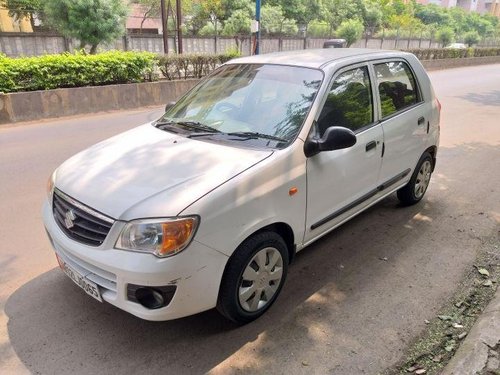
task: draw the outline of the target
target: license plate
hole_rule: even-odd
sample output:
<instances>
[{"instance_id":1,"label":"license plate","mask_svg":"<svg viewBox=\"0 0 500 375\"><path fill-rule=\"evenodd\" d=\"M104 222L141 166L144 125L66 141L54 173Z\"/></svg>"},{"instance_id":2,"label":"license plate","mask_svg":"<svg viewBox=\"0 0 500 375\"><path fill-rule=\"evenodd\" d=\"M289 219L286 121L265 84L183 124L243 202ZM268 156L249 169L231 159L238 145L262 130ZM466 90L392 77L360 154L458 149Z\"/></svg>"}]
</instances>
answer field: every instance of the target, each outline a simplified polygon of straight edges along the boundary
<instances>
[{"instance_id":1,"label":"license plate","mask_svg":"<svg viewBox=\"0 0 500 375\"><path fill-rule=\"evenodd\" d=\"M97 285L87 279L62 260L59 256L56 255L60 267L69 278L89 295L99 301L102 302L101 294Z\"/></svg>"}]
</instances>

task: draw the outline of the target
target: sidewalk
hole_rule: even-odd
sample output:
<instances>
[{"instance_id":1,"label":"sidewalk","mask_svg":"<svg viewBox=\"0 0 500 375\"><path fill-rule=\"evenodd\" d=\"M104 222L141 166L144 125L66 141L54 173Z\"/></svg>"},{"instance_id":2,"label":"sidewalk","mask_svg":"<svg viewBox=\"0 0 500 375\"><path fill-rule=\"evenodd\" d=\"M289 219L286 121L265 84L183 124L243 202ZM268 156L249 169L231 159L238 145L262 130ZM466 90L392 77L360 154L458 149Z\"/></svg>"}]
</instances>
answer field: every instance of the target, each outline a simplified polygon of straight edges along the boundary
<instances>
[{"instance_id":1,"label":"sidewalk","mask_svg":"<svg viewBox=\"0 0 500 375\"><path fill-rule=\"evenodd\" d=\"M444 369L441 375L451 375L500 374L500 287L497 287L495 296L485 309L476 322L452 359Z\"/></svg>"}]
</instances>

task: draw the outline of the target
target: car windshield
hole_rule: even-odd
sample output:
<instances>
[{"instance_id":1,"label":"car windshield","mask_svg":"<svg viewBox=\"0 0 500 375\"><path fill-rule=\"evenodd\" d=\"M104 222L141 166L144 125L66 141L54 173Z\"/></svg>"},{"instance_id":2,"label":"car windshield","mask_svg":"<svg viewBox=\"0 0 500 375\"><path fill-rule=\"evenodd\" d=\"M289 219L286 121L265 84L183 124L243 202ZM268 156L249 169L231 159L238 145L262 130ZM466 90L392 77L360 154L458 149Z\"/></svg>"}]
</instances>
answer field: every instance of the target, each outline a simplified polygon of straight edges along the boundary
<instances>
[{"instance_id":1,"label":"car windshield","mask_svg":"<svg viewBox=\"0 0 500 375\"><path fill-rule=\"evenodd\" d=\"M302 125L320 86L323 75L321 71L308 68L276 65L248 64L230 64L220 68L192 90L166 112L164 116L156 123L157 128L165 124L165 130L181 129L180 133L188 133L190 137L199 139L208 138L215 140L245 141L258 140L257 144L279 148L284 147L294 140Z\"/></svg>"}]
</instances>

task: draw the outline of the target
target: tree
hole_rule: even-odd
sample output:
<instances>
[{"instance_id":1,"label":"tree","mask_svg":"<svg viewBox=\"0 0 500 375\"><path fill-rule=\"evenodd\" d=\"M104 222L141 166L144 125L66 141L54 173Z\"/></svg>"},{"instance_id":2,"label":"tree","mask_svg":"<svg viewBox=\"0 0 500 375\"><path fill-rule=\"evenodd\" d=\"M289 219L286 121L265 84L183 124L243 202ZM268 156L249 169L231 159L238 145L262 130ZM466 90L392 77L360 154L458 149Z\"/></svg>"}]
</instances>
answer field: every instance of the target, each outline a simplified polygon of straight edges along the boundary
<instances>
[{"instance_id":1,"label":"tree","mask_svg":"<svg viewBox=\"0 0 500 375\"><path fill-rule=\"evenodd\" d=\"M219 33L221 32L219 31L218 29L216 34L216 31L214 25L210 22L206 22L206 24L198 30L197 34L201 36L214 36Z\"/></svg>"},{"instance_id":2,"label":"tree","mask_svg":"<svg viewBox=\"0 0 500 375\"><path fill-rule=\"evenodd\" d=\"M279 6L264 5L261 10L261 30L265 33L269 35L292 35L298 33L298 28L295 20L292 20L285 18L282 8Z\"/></svg>"},{"instance_id":3,"label":"tree","mask_svg":"<svg viewBox=\"0 0 500 375\"><path fill-rule=\"evenodd\" d=\"M317 19L319 15L323 13L323 6L321 0L270 0L265 3L267 4L277 6L281 6L285 17L288 19L297 21L296 23L304 27L307 33L308 26L311 21Z\"/></svg>"},{"instance_id":4,"label":"tree","mask_svg":"<svg viewBox=\"0 0 500 375\"><path fill-rule=\"evenodd\" d=\"M436 36L437 40L441 43L442 43L443 47L450 44L454 39L454 30L449 27L443 27L437 31Z\"/></svg>"},{"instance_id":5,"label":"tree","mask_svg":"<svg viewBox=\"0 0 500 375\"><path fill-rule=\"evenodd\" d=\"M330 32L330 27L328 23L324 21L314 20L312 21L311 21L308 28L307 35L313 37L328 37L331 35Z\"/></svg>"},{"instance_id":6,"label":"tree","mask_svg":"<svg viewBox=\"0 0 500 375\"><path fill-rule=\"evenodd\" d=\"M137 0L133 2L142 6L142 15L143 17L140 24L140 32L142 33L143 26L145 21L150 18L155 18L160 16L161 12L160 0Z\"/></svg>"},{"instance_id":7,"label":"tree","mask_svg":"<svg viewBox=\"0 0 500 375\"><path fill-rule=\"evenodd\" d=\"M233 12L232 16L225 21L224 27L222 33L225 35L234 37L237 45L238 50L241 52L242 43L244 38L250 35L251 29L251 18L245 10L240 9Z\"/></svg>"},{"instance_id":8,"label":"tree","mask_svg":"<svg viewBox=\"0 0 500 375\"><path fill-rule=\"evenodd\" d=\"M402 31L404 36L408 37L424 28L424 26L419 19L412 16L408 14L402 14L400 15L394 15L390 17L389 21L389 25L393 28L399 31Z\"/></svg>"},{"instance_id":9,"label":"tree","mask_svg":"<svg viewBox=\"0 0 500 375\"><path fill-rule=\"evenodd\" d=\"M381 9L377 5L373 4L368 4L366 7L365 16L364 21L366 29L369 30L371 35L374 35L376 28L381 25L383 15Z\"/></svg>"},{"instance_id":10,"label":"tree","mask_svg":"<svg viewBox=\"0 0 500 375\"><path fill-rule=\"evenodd\" d=\"M356 19L364 19L365 8L362 0L325 0L324 5L324 18L330 25L331 31L337 29L344 20Z\"/></svg>"},{"instance_id":11,"label":"tree","mask_svg":"<svg viewBox=\"0 0 500 375\"><path fill-rule=\"evenodd\" d=\"M343 21L337 30L336 34L341 38L345 39L347 43L347 47L350 47L354 43L361 38L364 29L362 22L357 19L353 19L349 20Z\"/></svg>"},{"instance_id":12,"label":"tree","mask_svg":"<svg viewBox=\"0 0 500 375\"><path fill-rule=\"evenodd\" d=\"M99 44L103 42L109 42L113 41L118 37L124 34L124 29L125 21L128 9L126 3L121 0L44 0L44 9L48 23L65 36L75 38L80 41L80 48L84 48L88 45L92 46L89 53L94 54Z\"/></svg>"},{"instance_id":13,"label":"tree","mask_svg":"<svg viewBox=\"0 0 500 375\"><path fill-rule=\"evenodd\" d=\"M485 18L481 16L477 13L469 13L466 17L466 22L465 31L477 31L480 35L485 36L490 36L494 33L495 27L490 21L490 20Z\"/></svg>"},{"instance_id":14,"label":"tree","mask_svg":"<svg viewBox=\"0 0 500 375\"><path fill-rule=\"evenodd\" d=\"M471 31L466 33L465 34L463 38L464 38L464 43L466 43L470 48L473 45L478 43L480 39L480 36L478 32L476 31Z\"/></svg>"},{"instance_id":15,"label":"tree","mask_svg":"<svg viewBox=\"0 0 500 375\"><path fill-rule=\"evenodd\" d=\"M10 16L17 20L20 20L27 17L30 21L32 27L34 28L34 15L39 15L43 8L42 4L42 0L0 0L0 5L8 9L9 11L9 16Z\"/></svg>"}]
</instances>

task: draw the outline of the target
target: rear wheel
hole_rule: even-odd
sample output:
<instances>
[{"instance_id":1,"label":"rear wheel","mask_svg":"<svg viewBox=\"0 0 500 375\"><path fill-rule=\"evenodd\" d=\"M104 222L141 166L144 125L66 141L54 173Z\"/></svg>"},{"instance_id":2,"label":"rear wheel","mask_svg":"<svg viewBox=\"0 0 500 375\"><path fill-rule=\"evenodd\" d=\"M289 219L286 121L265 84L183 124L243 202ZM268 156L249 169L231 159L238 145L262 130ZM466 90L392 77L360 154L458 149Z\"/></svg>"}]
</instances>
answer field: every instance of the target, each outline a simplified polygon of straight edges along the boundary
<instances>
[{"instance_id":1,"label":"rear wheel","mask_svg":"<svg viewBox=\"0 0 500 375\"><path fill-rule=\"evenodd\" d=\"M397 193L398 198L403 205L412 205L418 203L423 197L429 184L432 172L433 158L428 152L425 152L420 159L414 172L408 184L401 188Z\"/></svg>"},{"instance_id":2,"label":"rear wheel","mask_svg":"<svg viewBox=\"0 0 500 375\"><path fill-rule=\"evenodd\" d=\"M278 296L285 281L288 267L288 251L284 240L277 234L273 232L263 232L252 236L240 245L229 261L222 280L217 306L220 313L232 321L242 324L255 320L265 312L274 302Z\"/></svg>"}]
</instances>

